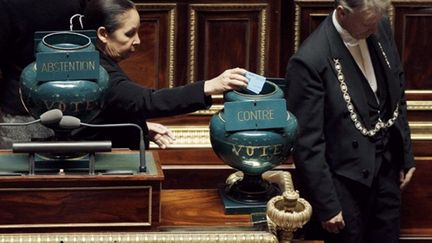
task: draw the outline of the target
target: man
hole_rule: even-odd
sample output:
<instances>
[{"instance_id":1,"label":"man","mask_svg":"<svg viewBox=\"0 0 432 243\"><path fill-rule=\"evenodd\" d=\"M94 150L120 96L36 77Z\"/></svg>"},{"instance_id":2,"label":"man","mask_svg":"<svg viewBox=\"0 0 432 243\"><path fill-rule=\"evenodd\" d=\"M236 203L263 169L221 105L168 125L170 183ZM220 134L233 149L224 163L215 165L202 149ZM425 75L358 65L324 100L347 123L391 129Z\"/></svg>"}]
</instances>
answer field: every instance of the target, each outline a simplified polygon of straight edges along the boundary
<instances>
[{"instance_id":1,"label":"man","mask_svg":"<svg viewBox=\"0 0 432 243\"><path fill-rule=\"evenodd\" d=\"M286 81L286 96L288 108L299 120L299 135L295 145L294 159L296 167L296 172L302 184L302 194L311 202L314 212L313 220L306 228L305 233L307 238L323 237L326 242L343 242L347 243L362 242L398 242L400 225L399 221L401 198L401 189L407 185L415 170L407 118L403 71L388 21L384 16L391 0L335 0L335 11L314 31L290 60L287 68Z\"/></svg>"}]
</instances>

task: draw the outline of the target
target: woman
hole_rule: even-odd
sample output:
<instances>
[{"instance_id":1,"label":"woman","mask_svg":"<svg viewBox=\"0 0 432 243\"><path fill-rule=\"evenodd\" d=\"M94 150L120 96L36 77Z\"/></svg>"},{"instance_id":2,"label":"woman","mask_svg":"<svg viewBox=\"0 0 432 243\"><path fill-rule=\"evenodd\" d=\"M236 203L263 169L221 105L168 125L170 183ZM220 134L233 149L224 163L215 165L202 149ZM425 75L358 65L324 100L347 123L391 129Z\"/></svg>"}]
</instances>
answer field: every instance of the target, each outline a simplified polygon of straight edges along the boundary
<instances>
[{"instance_id":1,"label":"woman","mask_svg":"<svg viewBox=\"0 0 432 243\"><path fill-rule=\"evenodd\" d=\"M100 63L108 72L110 79L110 85L106 95L105 106L98 116L90 122L95 124L133 122L143 128L148 135L150 128L146 124L146 119L150 118L183 114L210 107L212 102L211 95L220 94L231 89L246 87L248 82L245 76L246 70L238 68L227 70L216 78L203 82L198 82L175 88L155 90L144 87L130 80L117 64L129 57L140 43L138 32L140 24L140 18L133 2L126 0L92 0L87 5L84 15L84 28L96 30L97 38L97 47L100 52ZM97 129L83 128L75 133L75 137L82 139L108 139L112 141L114 147L123 147L136 148L138 144L138 131L126 128L103 130ZM172 142L172 134L164 127L158 131L152 130L158 134L154 140L159 146L168 144ZM151 124L150 130L162 126ZM150 138L146 137L147 143Z\"/></svg>"}]
</instances>

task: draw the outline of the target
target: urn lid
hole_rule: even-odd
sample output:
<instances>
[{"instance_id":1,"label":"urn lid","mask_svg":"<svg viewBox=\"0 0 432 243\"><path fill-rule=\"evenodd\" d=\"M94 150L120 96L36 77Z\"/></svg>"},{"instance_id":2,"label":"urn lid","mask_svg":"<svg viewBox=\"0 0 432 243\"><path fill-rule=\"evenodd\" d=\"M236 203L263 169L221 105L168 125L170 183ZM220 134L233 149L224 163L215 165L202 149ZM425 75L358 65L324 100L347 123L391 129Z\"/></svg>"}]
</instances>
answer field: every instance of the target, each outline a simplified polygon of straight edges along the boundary
<instances>
[{"instance_id":1,"label":"urn lid","mask_svg":"<svg viewBox=\"0 0 432 243\"><path fill-rule=\"evenodd\" d=\"M258 94L252 93L252 92L245 89L241 90L234 90L224 93L224 99L226 102L237 101L258 100L271 99L283 99L284 97L283 91L274 83L270 81L266 81L261 92Z\"/></svg>"},{"instance_id":2,"label":"urn lid","mask_svg":"<svg viewBox=\"0 0 432 243\"><path fill-rule=\"evenodd\" d=\"M62 31L60 32L55 32L45 35L39 43L36 48L37 52L51 52L72 51L91 51L95 50L95 48L91 41L90 37L80 33L67 31Z\"/></svg>"}]
</instances>

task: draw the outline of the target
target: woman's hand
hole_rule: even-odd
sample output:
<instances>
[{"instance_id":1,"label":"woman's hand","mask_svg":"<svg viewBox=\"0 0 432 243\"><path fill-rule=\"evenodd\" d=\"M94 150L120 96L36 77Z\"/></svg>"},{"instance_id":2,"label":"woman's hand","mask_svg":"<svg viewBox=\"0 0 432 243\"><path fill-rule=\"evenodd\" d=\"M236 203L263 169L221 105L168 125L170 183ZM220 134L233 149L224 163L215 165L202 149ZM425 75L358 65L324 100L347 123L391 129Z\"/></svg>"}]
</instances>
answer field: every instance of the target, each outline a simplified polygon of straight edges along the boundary
<instances>
[{"instance_id":1,"label":"woman's hand","mask_svg":"<svg viewBox=\"0 0 432 243\"><path fill-rule=\"evenodd\" d=\"M159 123L147 122L147 126L149 131L149 137L151 141L157 144L160 148L164 149L174 142L175 138L174 134L166 127Z\"/></svg>"},{"instance_id":2,"label":"woman's hand","mask_svg":"<svg viewBox=\"0 0 432 243\"><path fill-rule=\"evenodd\" d=\"M204 91L206 95L210 95L221 94L226 91L234 89L238 89L247 87L248 80L245 76L247 70L240 68L230 69L226 70L221 74L215 78L205 81L204 87Z\"/></svg>"}]
</instances>

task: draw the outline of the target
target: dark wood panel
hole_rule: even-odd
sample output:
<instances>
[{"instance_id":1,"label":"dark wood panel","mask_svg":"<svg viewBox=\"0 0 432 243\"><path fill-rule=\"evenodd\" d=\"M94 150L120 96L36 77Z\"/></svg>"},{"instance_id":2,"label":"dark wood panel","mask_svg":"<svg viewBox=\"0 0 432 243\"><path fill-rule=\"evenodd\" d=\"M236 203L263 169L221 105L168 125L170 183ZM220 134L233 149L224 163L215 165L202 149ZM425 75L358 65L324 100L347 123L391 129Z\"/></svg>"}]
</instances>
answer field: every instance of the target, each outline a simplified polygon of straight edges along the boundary
<instances>
[{"instance_id":1,"label":"dark wood panel","mask_svg":"<svg viewBox=\"0 0 432 243\"><path fill-rule=\"evenodd\" d=\"M254 72L264 73L266 57L268 55L266 47L269 43L269 32L267 31L268 25L266 16L268 9L268 4L212 4L191 4L190 6L189 61L189 69L188 78L190 82L197 80L209 79L218 75L225 69L235 67L243 67Z\"/></svg>"},{"instance_id":2,"label":"dark wood panel","mask_svg":"<svg viewBox=\"0 0 432 243\"><path fill-rule=\"evenodd\" d=\"M417 165L416 164L417 169L411 183L402 194L403 204L401 214L401 233L406 234L427 235L432 236L432 209L431 205L432 197L432 178L430 175L430 171L432 171L432 157L422 157L416 159Z\"/></svg>"},{"instance_id":3,"label":"dark wood panel","mask_svg":"<svg viewBox=\"0 0 432 243\"><path fill-rule=\"evenodd\" d=\"M189 43L191 48L188 53L190 64L189 68L197 68L196 73L194 78L193 69L188 72L188 80L211 78L228 68L237 67L243 67L251 71L270 76L279 76L279 72L281 9L281 0L226 1L222 0L220 1L191 1L190 6L190 15L188 20L190 33L190 38Z\"/></svg>"},{"instance_id":4,"label":"dark wood panel","mask_svg":"<svg viewBox=\"0 0 432 243\"><path fill-rule=\"evenodd\" d=\"M197 50L198 54L197 62L202 67L198 71L197 79L208 79L216 76L226 69L234 67L245 67L246 69L257 70L257 65L256 61L257 57L257 21L251 21L247 16L231 16L231 13L224 16L217 14L213 16L200 14L198 32L204 33L202 35L198 34L202 37L198 42Z\"/></svg>"},{"instance_id":5,"label":"dark wood panel","mask_svg":"<svg viewBox=\"0 0 432 243\"><path fill-rule=\"evenodd\" d=\"M203 148L199 149L195 148L190 149L168 149L164 150L154 149L158 152L161 163L163 166L168 165L223 165L223 161L219 159L215 153L213 152L212 148Z\"/></svg>"},{"instance_id":6,"label":"dark wood panel","mask_svg":"<svg viewBox=\"0 0 432 243\"><path fill-rule=\"evenodd\" d=\"M430 41L432 38L432 6L426 6L420 1L410 5L394 3L395 12L394 23L395 37L404 66L407 83L407 89L420 90L432 90L432 76L431 61L430 57L432 53L430 50Z\"/></svg>"},{"instance_id":7,"label":"dark wood panel","mask_svg":"<svg viewBox=\"0 0 432 243\"><path fill-rule=\"evenodd\" d=\"M210 115L201 115L188 114L184 115L174 116L169 117L159 118L154 118L147 120L150 121L158 122L167 126L171 126L186 125L192 127L195 125L199 125L208 124L210 119ZM214 104L217 102L213 102Z\"/></svg>"},{"instance_id":8,"label":"dark wood panel","mask_svg":"<svg viewBox=\"0 0 432 243\"><path fill-rule=\"evenodd\" d=\"M215 189L208 189L204 190L162 190L161 204L162 206L161 210L162 218L161 226L167 226L171 227L176 226L195 226L199 227L218 226L232 227L241 226L252 226L250 215L225 215L224 212L220 197Z\"/></svg>"},{"instance_id":9,"label":"dark wood panel","mask_svg":"<svg viewBox=\"0 0 432 243\"><path fill-rule=\"evenodd\" d=\"M160 88L174 86L174 70L168 69L174 65L174 47L175 42L173 29L175 28L170 21L174 14L175 4L168 5L154 4L136 4L140 15L141 21L139 32L141 42L136 51L130 58L122 62L121 66L131 79L147 87L154 88Z\"/></svg>"},{"instance_id":10,"label":"dark wood panel","mask_svg":"<svg viewBox=\"0 0 432 243\"><path fill-rule=\"evenodd\" d=\"M217 188L217 185L224 184L229 175L237 171L232 168L227 166L215 167L208 167L206 168L202 166L191 167L181 166L184 168L168 166L164 166L165 179L162 186L165 189L212 189Z\"/></svg>"},{"instance_id":11,"label":"dark wood panel","mask_svg":"<svg viewBox=\"0 0 432 243\"><path fill-rule=\"evenodd\" d=\"M432 149L431 151L432 145L432 140L414 140L413 143L413 152L415 156L421 158L428 157L432 156Z\"/></svg>"},{"instance_id":12,"label":"dark wood panel","mask_svg":"<svg viewBox=\"0 0 432 243\"><path fill-rule=\"evenodd\" d=\"M328 14L332 12L333 8L333 1L296 1L296 13L297 22L296 24L297 28L294 34L294 39L297 39L295 44L294 49L298 48L301 44L316 28L328 15Z\"/></svg>"},{"instance_id":13,"label":"dark wood panel","mask_svg":"<svg viewBox=\"0 0 432 243\"><path fill-rule=\"evenodd\" d=\"M287 64L289 59L294 52L294 45L295 39L294 41L293 35L295 27L295 12L295 7L293 1L281 1L281 8L280 13L281 11L280 26L280 59L281 57L280 64L280 73L275 75L278 77L284 77Z\"/></svg>"},{"instance_id":14,"label":"dark wood panel","mask_svg":"<svg viewBox=\"0 0 432 243\"><path fill-rule=\"evenodd\" d=\"M408 117L410 121L417 121L430 122L432 115L432 111L430 110L409 110L408 113Z\"/></svg>"},{"instance_id":15,"label":"dark wood panel","mask_svg":"<svg viewBox=\"0 0 432 243\"><path fill-rule=\"evenodd\" d=\"M122 189L117 190L113 187L107 189L86 187L88 188L59 188L15 189L0 192L0 203L2 206L0 213L0 220L1 224L22 224L26 225L31 224L74 224L103 223L145 222L150 223L149 201L150 193L149 188L135 189ZM80 208L75 205L82 205Z\"/></svg>"}]
</instances>

